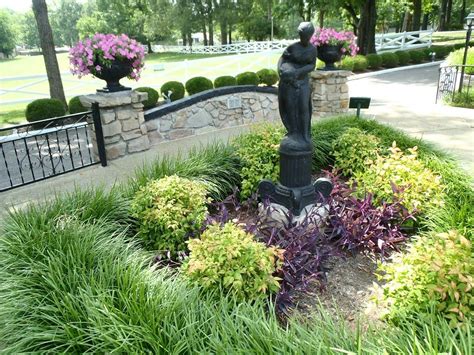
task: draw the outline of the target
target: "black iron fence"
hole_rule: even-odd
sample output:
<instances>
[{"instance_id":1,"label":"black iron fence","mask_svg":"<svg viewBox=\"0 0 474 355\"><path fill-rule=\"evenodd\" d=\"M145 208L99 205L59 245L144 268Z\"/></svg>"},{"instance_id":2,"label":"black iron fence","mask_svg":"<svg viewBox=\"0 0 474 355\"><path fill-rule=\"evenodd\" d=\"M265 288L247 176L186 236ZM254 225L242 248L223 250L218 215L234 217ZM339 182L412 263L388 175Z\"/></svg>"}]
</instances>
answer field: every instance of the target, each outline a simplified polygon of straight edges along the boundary
<instances>
[{"instance_id":1,"label":"black iron fence","mask_svg":"<svg viewBox=\"0 0 474 355\"><path fill-rule=\"evenodd\" d=\"M451 102L462 99L466 101L472 100L472 104L474 105L474 65L452 65L448 66L440 67L439 72L438 88L437 91L436 102L440 101L447 101Z\"/></svg>"},{"instance_id":2,"label":"black iron fence","mask_svg":"<svg viewBox=\"0 0 474 355\"><path fill-rule=\"evenodd\" d=\"M14 126L0 129L0 192L79 169L88 166L101 163L103 167L107 164L98 104L94 104L91 111Z\"/></svg>"}]
</instances>

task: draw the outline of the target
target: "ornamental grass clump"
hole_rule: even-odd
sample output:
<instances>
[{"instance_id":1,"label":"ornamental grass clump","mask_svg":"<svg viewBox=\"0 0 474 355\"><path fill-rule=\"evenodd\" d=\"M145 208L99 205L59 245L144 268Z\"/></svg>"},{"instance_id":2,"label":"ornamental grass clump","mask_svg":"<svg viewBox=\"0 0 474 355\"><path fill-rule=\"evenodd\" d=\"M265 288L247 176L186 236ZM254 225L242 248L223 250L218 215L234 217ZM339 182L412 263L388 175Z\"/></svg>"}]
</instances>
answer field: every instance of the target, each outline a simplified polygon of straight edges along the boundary
<instances>
[{"instance_id":1,"label":"ornamental grass clump","mask_svg":"<svg viewBox=\"0 0 474 355\"><path fill-rule=\"evenodd\" d=\"M228 222L223 225L217 224L209 225L199 238L189 240L188 245L190 252L189 258L183 264L181 269L188 279L205 289L212 290L221 290L240 300L253 300L266 297L279 289L279 279L273 275L280 267L283 250L273 247L268 247L264 244L256 241L251 234L246 232L233 222Z\"/></svg>"},{"instance_id":2,"label":"ornamental grass clump","mask_svg":"<svg viewBox=\"0 0 474 355\"><path fill-rule=\"evenodd\" d=\"M144 48L140 43L124 34L118 35L97 33L91 38L86 38L78 43L70 49L69 56L71 67L71 72L80 77L90 74L95 75L103 70L103 68L110 68L115 61L130 63L132 69L127 78L138 80L144 65Z\"/></svg>"},{"instance_id":3,"label":"ornamental grass clump","mask_svg":"<svg viewBox=\"0 0 474 355\"><path fill-rule=\"evenodd\" d=\"M206 204L210 201L206 196L206 188L204 183L172 175L164 177L158 180L151 181L136 193L131 204L131 214L137 221L139 236L147 249L156 250L160 252L169 252L173 255L186 250L185 242L189 236L200 230L207 213Z\"/></svg>"},{"instance_id":4,"label":"ornamental grass clump","mask_svg":"<svg viewBox=\"0 0 474 355\"><path fill-rule=\"evenodd\" d=\"M418 237L414 241L404 253L393 254L392 262L379 266L380 277L384 284L379 300L386 308L387 318L393 321L397 321L411 315L419 316L430 312L433 307L449 321L450 326L455 327L461 324L471 323L474 319L474 250L471 242L457 231L451 231L447 233L430 234Z\"/></svg>"},{"instance_id":5,"label":"ornamental grass clump","mask_svg":"<svg viewBox=\"0 0 474 355\"><path fill-rule=\"evenodd\" d=\"M389 150L390 156L378 156L373 163L364 171L360 171L355 173L354 177L358 184L358 195L360 196L369 193L373 194L374 200L377 205L384 203L400 202L411 212L423 213L431 208L444 206L443 186L441 183L441 176L436 175L421 162L418 158L418 152L416 146L407 150L407 154L397 147L394 141L392 146Z\"/></svg>"},{"instance_id":6,"label":"ornamental grass clump","mask_svg":"<svg viewBox=\"0 0 474 355\"><path fill-rule=\"evenodd\" d=\"M252 133L240 136L235 140L234 144L237 154L241 161L241 197L245 199L249 197L256 192L259 182L263 179L267 179L276 182L279 176L279 148L280 142L283 137L283 132L282 128L278 126L265 125L259 129L255 129Z\"/></svg>"}]
</instances>

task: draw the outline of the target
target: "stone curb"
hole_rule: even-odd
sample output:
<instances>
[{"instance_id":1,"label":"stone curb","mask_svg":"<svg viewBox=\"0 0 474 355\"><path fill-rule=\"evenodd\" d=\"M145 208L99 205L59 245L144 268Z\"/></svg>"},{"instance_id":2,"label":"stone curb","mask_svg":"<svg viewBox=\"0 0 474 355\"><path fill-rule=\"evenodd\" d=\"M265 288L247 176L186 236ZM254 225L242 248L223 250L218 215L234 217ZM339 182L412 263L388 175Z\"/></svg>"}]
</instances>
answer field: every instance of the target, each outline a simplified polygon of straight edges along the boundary
<instances>
[{"instance_id":1,"label":"stone curb","mask_svg":"<svg viewBox=\"0 0 474 355\"><path fill-rule=\"evenodd\" d=\"M278 89L275 87L263 87L248 85L242 85L240 86L235 86L223 87L209 90L190 96L181 99L165 105L145 111L145 120L147 121L161 117L165 115L188 107L199 102L215 97L237 93L250 92L258 92L278 95Z\"/></svg>"},{"instance_id":2,"label":"stone curb","mask_svg":"<svg viewBox=\"0 0 474 355\"><path fill-rule=\"evenodd\" d=\"M369 77L381 75L400 71L420 68L440 65L444 61L434 61L436 62L432 62L407 66L398 67L396 68L386 69L369 73L355 74L349 77L348 78L349 81L361 79Z\"/></svg>"}]
</instances>

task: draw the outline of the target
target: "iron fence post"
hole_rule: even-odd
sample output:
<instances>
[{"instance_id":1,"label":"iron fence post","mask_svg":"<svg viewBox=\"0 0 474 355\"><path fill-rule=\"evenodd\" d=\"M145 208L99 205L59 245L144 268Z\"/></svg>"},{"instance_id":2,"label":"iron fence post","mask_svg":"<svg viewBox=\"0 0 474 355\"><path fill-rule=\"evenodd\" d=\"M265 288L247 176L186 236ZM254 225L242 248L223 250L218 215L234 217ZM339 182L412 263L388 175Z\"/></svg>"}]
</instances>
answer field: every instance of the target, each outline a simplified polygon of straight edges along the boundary
<instances>
[{"instance_id":1,"label":"iron fence post","mask_svg":"<svg viewBox=\"0 0 474 355\"><path fill-rule=\"evenodd\" d=\"M106 156L105 143L103 134L102 125L100 118L99 104L95 101L92 105L92 115L94 126L97 146L100 162L103 167L107 166L107 160Z\"/></svg>"}]
</instances>

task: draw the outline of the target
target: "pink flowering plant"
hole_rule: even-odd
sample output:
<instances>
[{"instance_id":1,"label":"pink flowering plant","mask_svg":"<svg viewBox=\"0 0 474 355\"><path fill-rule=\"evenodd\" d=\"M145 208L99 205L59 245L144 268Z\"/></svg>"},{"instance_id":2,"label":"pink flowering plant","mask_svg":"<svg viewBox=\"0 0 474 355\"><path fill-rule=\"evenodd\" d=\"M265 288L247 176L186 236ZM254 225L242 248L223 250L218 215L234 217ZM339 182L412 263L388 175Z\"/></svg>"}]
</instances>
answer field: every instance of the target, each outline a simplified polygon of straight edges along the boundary
<instances>
[{"instance_id":1,"label":"pink flowering plant","mask_svg":"<svg viewBox=\"0 0 474 355\"><path fill-rule=\"evenodd\" d=\"M118 35L97 33L91 38L87 38L77 43L74 47L70 49L69 56L71 67L71 72L80 77L90 74L94 75L101 72L105 68L110 68L113 61L117 60L131 63L132 70L127 78L138 80L142 69L144 65L144 48L140 43L124 34Z\"/></svg>"},{"instance_id":2,"label":"pink flowering plant","mask_svg":"<svg viewBox=\"0 0 474 355\"><path fill-rule=\"evenodd\" d=\"M341 50L342 54L346 55L355 56L359 49L356 43L356 38L353 32L347 31L343 31L339 32L332 28L321 28L316 30L311 39L311 43L316 47L324 45L337 45L341 46Z\"/></svg>"}]
</instances>

